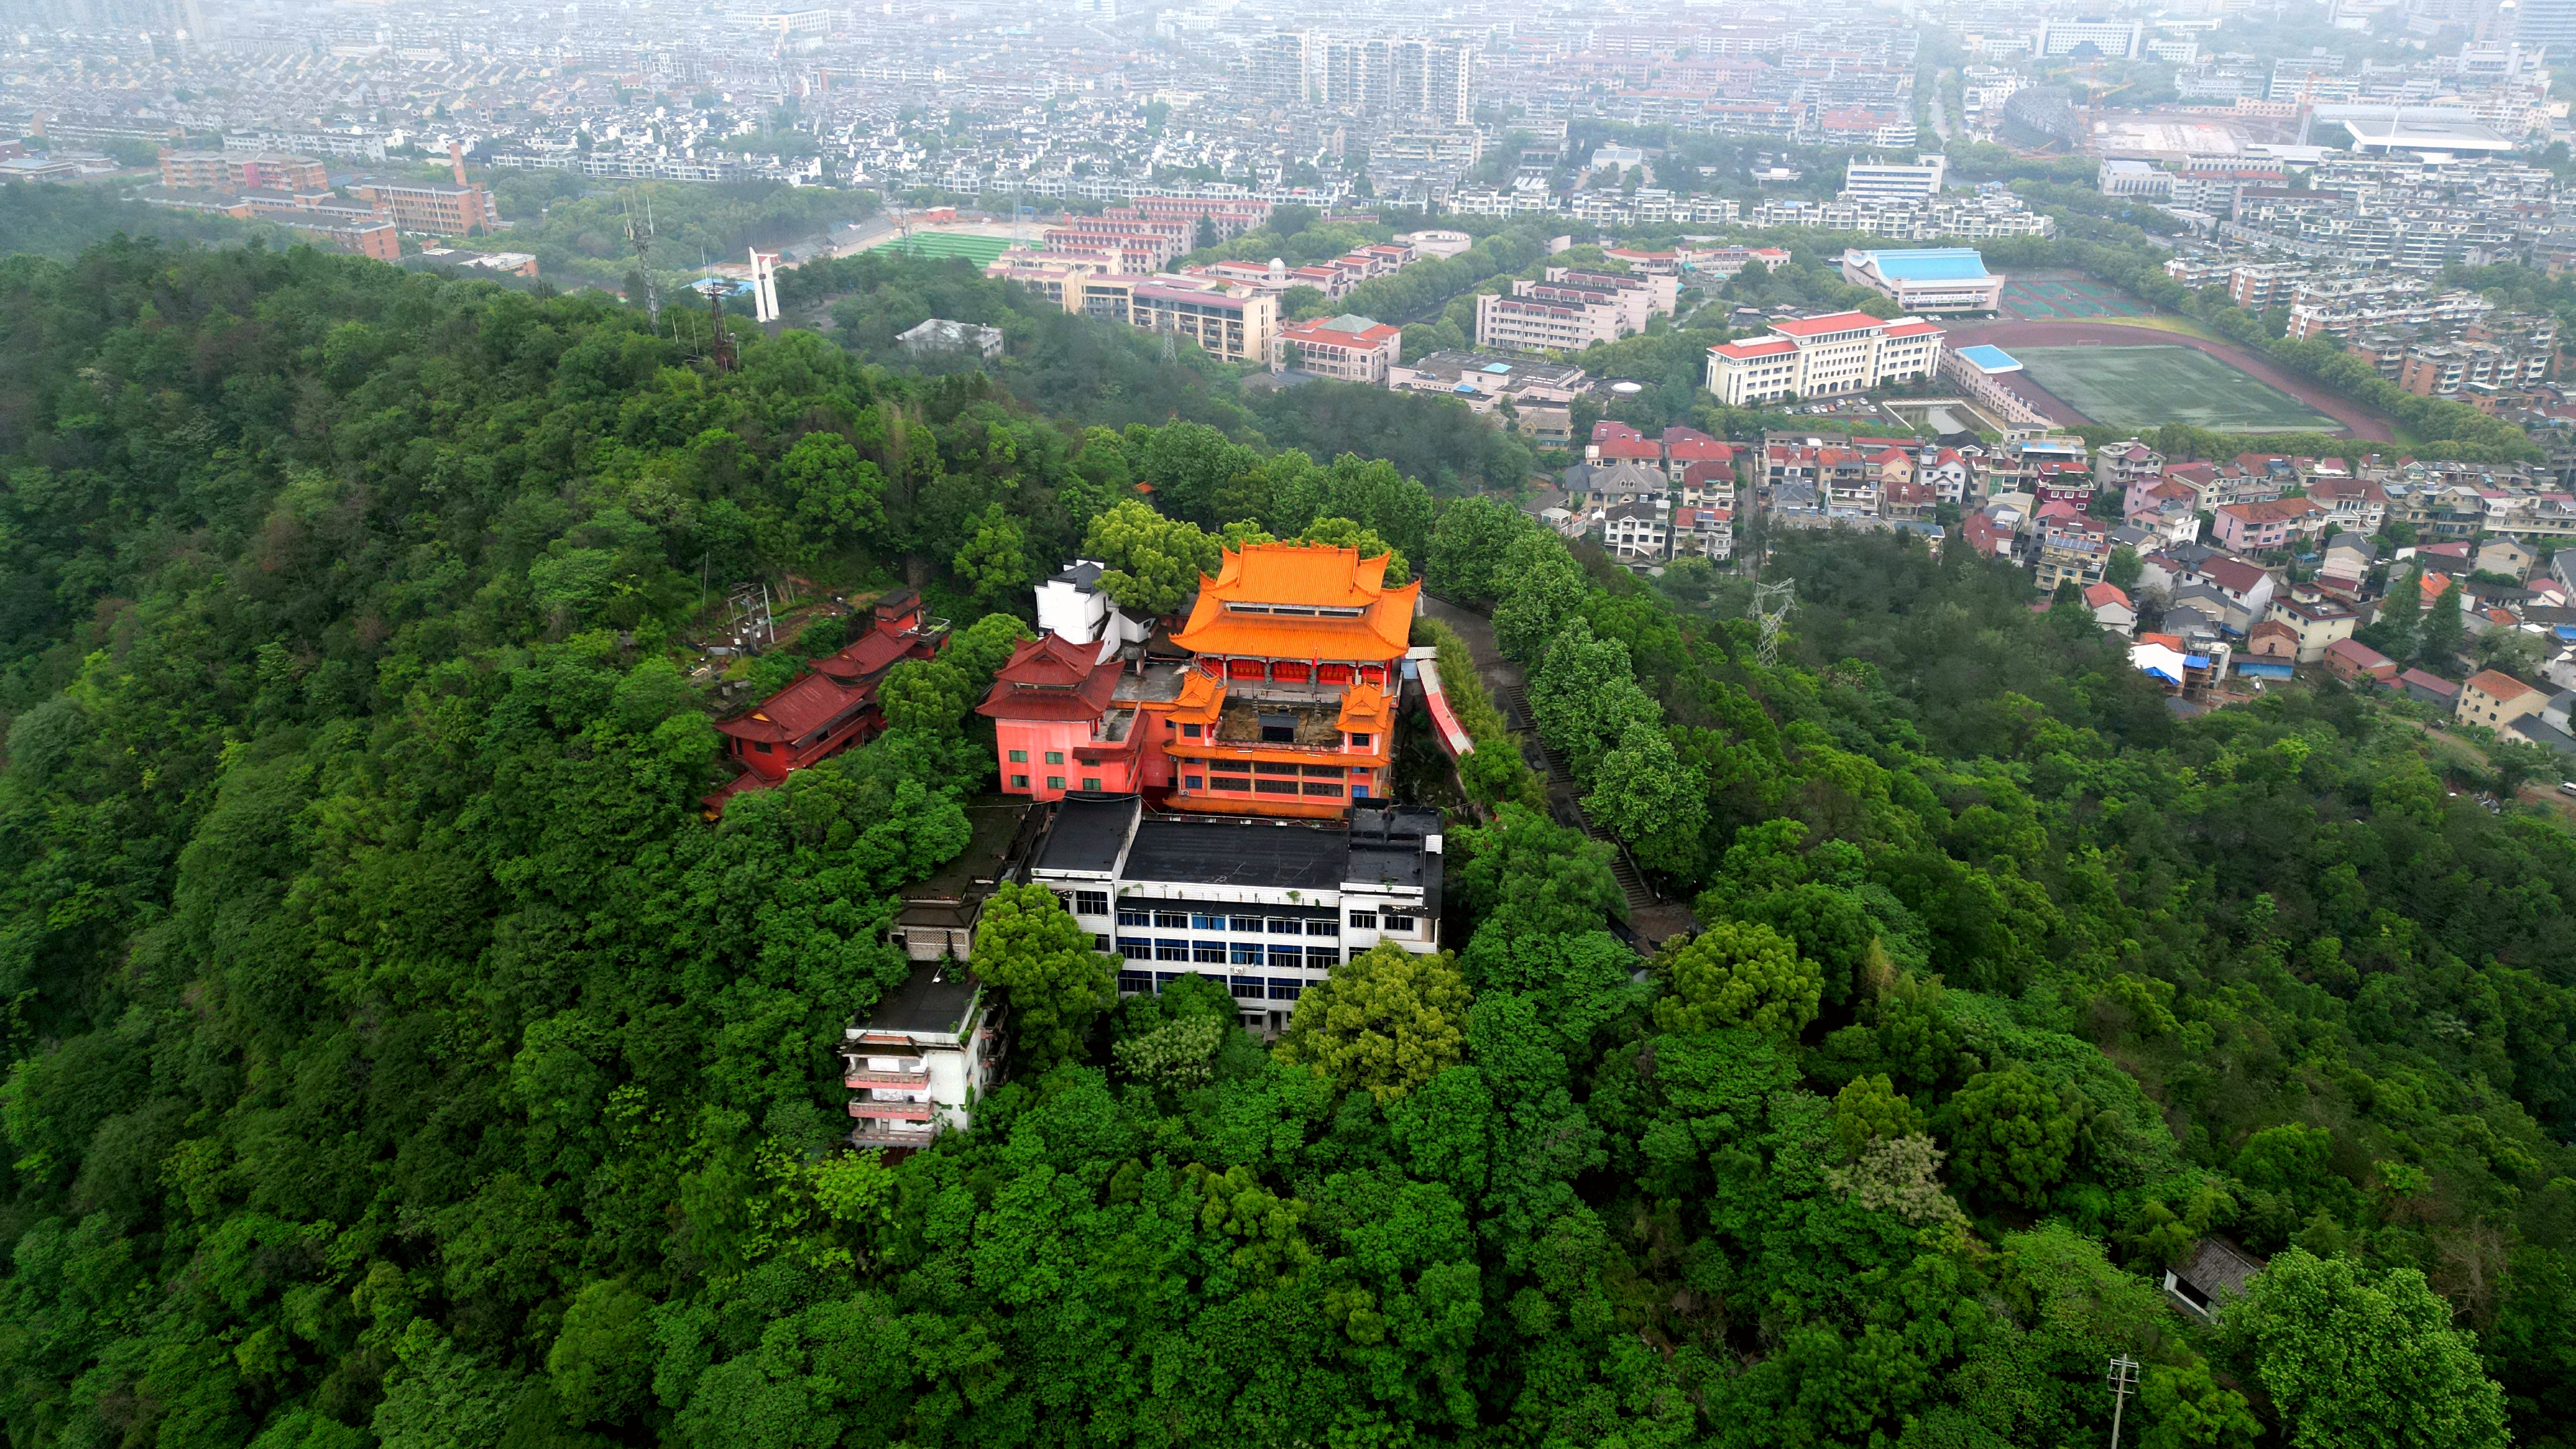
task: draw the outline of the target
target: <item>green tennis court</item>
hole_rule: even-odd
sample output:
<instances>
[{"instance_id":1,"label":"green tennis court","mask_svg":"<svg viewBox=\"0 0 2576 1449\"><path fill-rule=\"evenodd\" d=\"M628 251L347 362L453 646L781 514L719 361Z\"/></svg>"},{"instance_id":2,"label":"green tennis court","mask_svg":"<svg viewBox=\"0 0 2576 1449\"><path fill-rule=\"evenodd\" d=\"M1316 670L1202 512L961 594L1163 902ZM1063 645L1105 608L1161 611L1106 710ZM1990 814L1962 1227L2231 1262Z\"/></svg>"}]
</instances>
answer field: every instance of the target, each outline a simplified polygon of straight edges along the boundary
<instances>
[{"instance_id":1,"label":"green tennis court","mask_svg":"<svg viewBox=\"0 0 2576 1449\"><path fill-rule=\"evenodd\" d=\"M2098 424L2144 428L2174 422L2220 431L2342 431L2342 425L2218 357L2181 346L2060 347L2015 346L2012 351L2035 383Z\"/></svg>"},{"instance_id":2,"label":"green tennis court","mask_svg":"<svg viewBox=\"0 0 2576 1449\"><path fill-rule=\"evenodd\" d=\"M910 236L890 239L867 250L898 250L908 255L936 259L954 257L967 259L979 267L990 265L1014 243L1005 237L932 232L916 232Z\"/></svg>"}]
</instances>

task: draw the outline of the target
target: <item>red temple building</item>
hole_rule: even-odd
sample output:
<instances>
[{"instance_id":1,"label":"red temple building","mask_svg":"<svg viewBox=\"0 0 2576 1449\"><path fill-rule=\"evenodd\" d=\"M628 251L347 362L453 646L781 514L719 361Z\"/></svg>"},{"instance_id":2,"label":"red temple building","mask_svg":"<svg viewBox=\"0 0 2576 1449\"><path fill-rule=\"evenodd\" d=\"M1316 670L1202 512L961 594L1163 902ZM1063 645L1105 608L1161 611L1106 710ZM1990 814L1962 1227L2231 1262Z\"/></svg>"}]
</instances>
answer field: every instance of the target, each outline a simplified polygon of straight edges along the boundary
<instances>
[{"instance_id":1,"label":"red temple building","mask_svg":"<svg viewBox=\"0 0 2576 1449\"><path fill-rule=\"evenodd\" d=\"M1099 660L1097 648L1051 635L1019 646L978 709L995 721L1003 791L1051 801L1071 792L1148 793L1169 809L1311 817L1337 817L1354 803L1388 798L1396 704L1419 584L1387 587L1384 557L1363 560L1349 548L1272 544L1226 553L1218 577L1203 578L1196 607L1172 642L1196 655L1189 662Z\"/></svg>"},{"instance_id":2,"label":"red temple building","mask_svg":"<svg viewBox=\"0 0 2576 1449\"><path fill-rule=\"evenodd\" d=\"M768 788L796 771L879 734L884 726L877 704L877 687L888 670L903 659L933 659L945 641L945 622L925 618L917 590L901 589L882 596L872 608L869 631L831 655L816 660L790 684L746 714L717 723L718 732L727 738L726 752L745 772L703 799L709 813L720 812L733 795Z\"/></svg>"}]
</instances>

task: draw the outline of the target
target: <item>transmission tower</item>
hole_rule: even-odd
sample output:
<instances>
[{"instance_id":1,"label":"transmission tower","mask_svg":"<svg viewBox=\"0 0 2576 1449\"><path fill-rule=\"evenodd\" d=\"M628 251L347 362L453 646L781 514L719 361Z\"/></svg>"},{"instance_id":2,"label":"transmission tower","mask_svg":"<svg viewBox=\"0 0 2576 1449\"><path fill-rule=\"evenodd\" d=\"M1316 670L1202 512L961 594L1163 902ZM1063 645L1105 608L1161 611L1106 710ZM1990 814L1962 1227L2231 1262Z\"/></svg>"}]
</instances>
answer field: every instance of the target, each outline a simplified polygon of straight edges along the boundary
<instances>
[{"instance_id":1,"label":"transmission tower","mask_svg":"<svg viewBox=\"0 0 2576 1449\"><path fill-rule=\"evenodd\" d=\"M657 333L659 313L658 295L647 257L648 252L655 239L649 194L645 199L646 211L640 227L629 204L625 221L626 235L635 253L638 272L643 281L649 321Z\"/></svg>"},{"instance_id":2,"label":"transmission tower","mask_svg":"<svg viewBox=\"0 0 2576 1449\"><path fill-rule=\"evenodd\" d=\"M1777 662L1778 636L1784 622L1795 606L1795 580L1755 585L1752 607L1759 627L1757 657L1765 668L1775 667Z\"/></svg>"}]
</instances>

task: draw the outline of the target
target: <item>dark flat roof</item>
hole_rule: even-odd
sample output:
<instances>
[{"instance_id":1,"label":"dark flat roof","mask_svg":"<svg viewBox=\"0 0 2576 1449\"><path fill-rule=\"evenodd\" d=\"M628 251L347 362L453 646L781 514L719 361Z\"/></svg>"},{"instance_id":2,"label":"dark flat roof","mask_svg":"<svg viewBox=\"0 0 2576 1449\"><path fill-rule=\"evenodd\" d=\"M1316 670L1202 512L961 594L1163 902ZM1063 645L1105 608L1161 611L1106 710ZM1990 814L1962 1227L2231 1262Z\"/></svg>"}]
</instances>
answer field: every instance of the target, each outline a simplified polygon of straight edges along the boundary
<instances>
[{"instance_id":1,"label":"dark flat roof","mask_svg":"<svg viewBox=\"0 0 2576 1449\"><path fill-rule=\"evenodd\" d=\"M1108 874L1117 870L1120 852L1141 807L1135 798L1087 799L1068 797L1059 804L1052 829L1035 865L1041 870Z\"/></svg>"},{"instance_id":2,"label":"dark flat roof","mask_svg":"<svg viewBox=\"0 0 2576 1449\"><path fill-rule=\"evenodd\" d=\"M1297 824L1181 820L1154 818L1139 823L1123 876L1129 880L1273 889L1336 890L1342 884L1350 840L1344 831Z\"/></svg>"},{"instance_id":3,"label":"dark flat roof","mask_svg":"<svg viewBox=\"0 0 2576 1449\"><path fill-rule=\"evenodd\" d=\"M946 961L921 965L902 985L889 992L857 1026L863 1031L935 1033L951 1034L962 1030L976 993L975 981L964 967Z\"/></svg>"},{"instance_id":4,"label":"dark flat roof","mask_svg":"<svg viewBox=\"0 0 2576 1449\"><path fill-rule=\"evenodd\" d=\"M903 889L902 898L908 902L962 900L981 897L1001 873L1018 832L1035 802L988 794L968 801L964 807L972 833L966 850L924 880Z\"/></svg>"}]
</instances>

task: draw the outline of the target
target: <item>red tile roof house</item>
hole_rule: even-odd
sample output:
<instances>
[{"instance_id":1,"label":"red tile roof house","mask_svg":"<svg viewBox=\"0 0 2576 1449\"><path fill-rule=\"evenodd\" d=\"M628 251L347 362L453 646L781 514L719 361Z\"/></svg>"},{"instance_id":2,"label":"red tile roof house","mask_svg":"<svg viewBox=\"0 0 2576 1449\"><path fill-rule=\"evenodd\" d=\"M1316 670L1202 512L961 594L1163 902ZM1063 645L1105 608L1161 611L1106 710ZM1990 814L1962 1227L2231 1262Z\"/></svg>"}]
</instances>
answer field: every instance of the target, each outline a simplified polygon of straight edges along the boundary
<instances>
[{"instance_id":1,"label":"red tile roof house","mask_svg":"<svg viewBox=\"0 0 2576 1449\"><path fill-rule=\"evenodd\" d=\"M2306 498L2224 504L2214 510L2213 540L2223 547L2235 552L2265 552L2284 548L2321 527L2325 516L2323 508Z\"/></svg>"},{"instance_id":2,"label":"red tile roof house","mask_svg":"<svg viewBox=\"0 0 2576 1449\"><path fill-rule=\"evenodd\" d=\"M2455 710L2460 698L2460 686L2419 669L2408 669L2397 676L2395 682L2409 698L2435 706L2447 712Z\"/></svg>"},{"instance_id":3,"label":"red tile roof house","mask_svg":"<svg viewBox=\"0 0 2576 1449\"><path fill-rule=\"evenodd\" d=\"M1604 419L1595 423L1586 451L1586 460L1605 463L1617 460L1637 461L1659 468L1664 466L1663 444L1659 441L1645 438L1641 432L1625 423Z\"/></svg>"},{"instance_id":4,"label":"red tile roof house","mask_svg":"<svg viewBox=\"0 0 2576 1449\"><path fill-rule=\"evenodd\" d=\"M2085 604L2104 628L2126 635L2135 626L2137 615L2133 604L2125 592L2115 585L2102 582L2088 585L2084 591Z\"/></svg>"},{"instance_id":5,"label":"red tile roof house","mask_svg":"<svg viewBox=\"0 0 2576 1449\"><path fill-rule=\"evenodd\" d=\"M2394 661L2354 639L2342 639L2327 646L2324 662L2327 669L2343 679L2354 682L2368 681L2379 682L2392 680L2398 675L2398 667Z\"/></svg>"},{"instance_id":6,"label":"red tile roof house","mask_svg":"<svg viewBox=\"0 0 2576 1449\"><path fill-rule=\"evenodd\" d=\"M2537 713L2547 701L2547 694L2514 677L2495 670L2482 670L2471 677L2461 689L2457 710L2458 717L2462 722L2499 728L2526 715Z\"/></svg>"},{"instance_id":7,"label":"red tile roof house","mask_svg":"<svg viewBox=\"0 0 2576 1449\"><path fill-rule=\"evenodd\" d=\"M1732 473L1738 452L1735 446L1686 426L1674 425L1664 429L1659 441L1670 472L1676 482L1686 482L1685 472L1694 464L1720 465Z\"/></svg>"}]
</instances>

